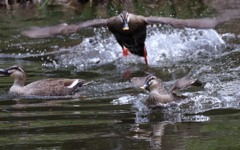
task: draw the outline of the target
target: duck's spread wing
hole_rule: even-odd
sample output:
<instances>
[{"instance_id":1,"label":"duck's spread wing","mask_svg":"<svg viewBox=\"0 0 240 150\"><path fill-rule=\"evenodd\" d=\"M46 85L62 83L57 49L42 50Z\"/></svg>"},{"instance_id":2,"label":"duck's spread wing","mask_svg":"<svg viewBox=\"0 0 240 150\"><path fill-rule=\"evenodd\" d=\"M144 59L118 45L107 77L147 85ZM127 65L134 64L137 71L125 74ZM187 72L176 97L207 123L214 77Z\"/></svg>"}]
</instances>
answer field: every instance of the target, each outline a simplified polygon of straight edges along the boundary
<instances>
[{"instance_id":1,"label":"duck's spread wing","mask_svg":"<svg viewBox=\"0 0 240 150\"><path fill-rule=\"evenodd\" d=\"M133 77L131 80L132 83L138 88L139 88L144 85L145 82L147 77L149 76L144 76L146 77Z\"/></svg>"},{"instance_id":2,"label":"duck's spread wing","mask_svg":"<svg viewBox=\"0 0 240 150\"><path fill-rule=\"evenodd\" d=\"M224 21L219 19L212 19L208 18L198 19L185 19L187 20L181 19L168 18L162 17L155 17L151 16L153 17L145 17L146 22L150 24L169 24L173 26L173 27L182 28L187 27L192 28L203 29L207 29L214 28L219 25L223 23L224 23Z\"/></svg>"},{"instance_id":3,"label":"duck's spread wing","mask_svg":"<svg viewBox=\"0 0 240 150\"><path fill-rule=\"evenodd\" d=\"M93 19L95 20L91 20L83 22L76 24L69 25L65 23L54 26L50 26L42 28L35 29L31 30L24 31L20 34L33 38L43 38L48 37L59 34L71 34L78 31L79 30L83 28L90 27L97 27L106 26L107 24L107 20L109 19Z\"/></svg>"},{"instance_id":4,"label":"duck's spread wing","mask_svg":"<svg viewBox=\"0 0 240 150\"><path fill-rule=\"evenodd\" d=\"M107 26L107 20L109 19L93 19L95 20L91 20L83 22L77 24L69 25L62 29L61 32L61 33L66 34L71 34L83 28L90 27L96 27Z\"/></svg>"},{"instance_id":5,"label":"duck's spread wing","mask_svg":"<svg viewBox=\"0 0 240 150\"><path fill-rule=\"evenodd\" d=\"M192 79L182 78L178 80L173 86L170 90L171 91L175 91L173 90L184 88L188 86L200 86L203 84L197 79Z\"/></svg>"},{"instance_id":6,"label":"duck's spread wing","mask_svg":"<svg viewBox=\"0 0 240 150\"><path fill-rule=\"evenodd\" d=\"M34 29L21 32L21 34L32 38L43 38L48 37L54 35L60 34L62 29L63 29L68 26L68 25L64 23L65 24L61 24L54 26L50 26L42 28Z\"/></svg>"}]
</instances>

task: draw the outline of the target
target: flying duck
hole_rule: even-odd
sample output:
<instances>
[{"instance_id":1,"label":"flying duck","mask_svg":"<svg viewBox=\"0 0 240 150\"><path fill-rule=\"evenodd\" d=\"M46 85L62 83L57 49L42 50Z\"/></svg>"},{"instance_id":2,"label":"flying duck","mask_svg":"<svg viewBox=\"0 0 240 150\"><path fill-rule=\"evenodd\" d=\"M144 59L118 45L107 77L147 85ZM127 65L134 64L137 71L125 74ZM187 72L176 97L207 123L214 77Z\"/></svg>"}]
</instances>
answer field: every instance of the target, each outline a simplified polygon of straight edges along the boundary
<instances>
[{"instance_id":1,"label":"flying duck","mask_svg":"<svg viewBox=\"0 0 240 150\"><path fill-rule=\"evenodd\" d=\"M150 92L149 96L146 101L146 103L147 107L152 108L154 108L162 105L163 104L169 103L175 101L186 98L186 96L181 95L179 89L184 88L191 85L194 86L200 86L203 84L197 79L192 79L182 78L176 81L175 83L168 91L165 89L161 79L157 78L156 77L152 75L147 75L149 76L141 77L133 77L131 80L131 81L135 86L139 88L148 90Z\"/></svg>"},{"instance_id":2,"label":"flying duck","mask_svg":"<svg viewBox=\"0 0 240 150\"><path fill-rule=\"evenodd\" d=\"M146 64L148 64L147 55L147 51L145 46L146 32L146 26L150 24L169 24L177 28L182 28L186 27L190 28L205 29L214 28L223 22L223 20L213 19L208 18L198 19L185 19L187 20L180 19L161 17L153 17L155 16L146 17L129 13L126 11L122 11L119 15L106 19L95 19L82 22L75 24L69 25L65 23L54 26L52 26L36 29L24 31L20 34L33 38L42 38L51 36L59 34L71 34L83 28L90 27L96 27L107 26L109 30L113 33L117 41L122 48L124 56L127 56L129 50L133 54L144 57Z\"/></svg>"},{"instance_id":3,"label":"flying duck","mask_svg":"<svg viewBox=\"0 0 240 150\"><path fill-rule=\"evenodd\" d=\"M24 85L26 79L26 75L25 71L23 67L18 65L14 65L6 69L0 69L0 77L4 77L9 76L13 78L14 78L14 83L10 89L9 91L17 94L24 95L49 96L62 96L69 95L79 87L89 84L91 82L86 82L82 79L56 79L58 78L45 79L33 82L25 86Z\"/></svg>"}]
</instances>

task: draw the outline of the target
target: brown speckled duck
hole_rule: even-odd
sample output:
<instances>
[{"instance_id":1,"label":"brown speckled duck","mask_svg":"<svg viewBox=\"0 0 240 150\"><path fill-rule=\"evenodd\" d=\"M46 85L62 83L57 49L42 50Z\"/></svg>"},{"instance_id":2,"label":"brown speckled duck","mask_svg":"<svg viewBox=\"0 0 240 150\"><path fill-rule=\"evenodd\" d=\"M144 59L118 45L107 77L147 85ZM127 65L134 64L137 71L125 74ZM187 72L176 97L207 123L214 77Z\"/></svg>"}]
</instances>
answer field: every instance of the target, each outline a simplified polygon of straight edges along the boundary
<instances>
[{"instance_id":1,"label":"brown speckled duck","mask_svg":"<svg viewBox=\"0 0 240 150\"><path fill-rule=\"evenodd\" d=\"M24 95L49 96L63 96L71 94L73 91L77 89L77 88L90 83L91 82L86 82L82 79L59 79L55 78L49 79L45 79L33 82L25 86L24 85L26 79L26 75L25 71L23 67L18 65L14 65L6 69L0 69L0 77L4 77L9 76L13 78L14 78L14 83L10 89L9 91L17 94Z\"/></svg>"},{"instance_id":2,"label":"brown speckled duck","mask_svg":"<svg viewBox=\"0 0 240 150\"><path fill-rule=\"evenodd\" d=\"M147 75L149 76L141 77L133 77L131 80L131 81L135 86L139 88L148 90L150 93L148 98L146 101L146 103L147 107L152 108L160 106L163 104L169 103L173 101L176 101L181 99L186 98L186 96L182 96L178 90L179 89L184 88L191 85L194 86L200 86L203 84L197 79L190 79L182 78L176 81L175 83L168 91L165 89L161 79L157 78L156 77L152 75Z\"/></svg>"},{"instance_id":3,"label":"brown speckled duck","mask_svg":"<svg viewBox=\"0 0 240 150\"><path fill-rule=\"evenodd\" d=\"M223 22L222 20L205 18L201 19L185 19L187 20L180 19L161 17L153 17L155 16L146 17L129 13L126 11L122 11L119 15L106 19L96 19L83 22L76 24L69 25L65 23L59 25L30 30L21 32L23 35L34 38L42 38L51 36L59 34L70 34L75 32L83 28L90 27L94 27L107 26L109 30L113 33L117 41L123 49L123 54L124 56L128 55L128 50L133 54L144 57L146 64L148 64L146 46L145 48L146 30L146 26L149 24L169 24L173 26L173 27L182 28L186 27L190 28L205 29L214 28Z\"/></svg>"}]
</instances>

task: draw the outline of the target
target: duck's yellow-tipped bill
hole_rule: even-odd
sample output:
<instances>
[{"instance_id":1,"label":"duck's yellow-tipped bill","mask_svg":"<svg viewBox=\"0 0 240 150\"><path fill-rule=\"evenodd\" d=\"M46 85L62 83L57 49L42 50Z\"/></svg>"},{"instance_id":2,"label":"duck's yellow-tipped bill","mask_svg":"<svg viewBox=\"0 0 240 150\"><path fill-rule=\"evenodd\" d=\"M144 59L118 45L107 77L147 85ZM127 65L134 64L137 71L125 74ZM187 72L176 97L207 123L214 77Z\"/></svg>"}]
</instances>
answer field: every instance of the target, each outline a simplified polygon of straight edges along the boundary
<instances>
[{"instance_id":1,"label":"duck's yellow-tipped bill","mask_svg":"<svg viewBox=\"0 0 240 150\"><path fill-rule=\"evenodd\" d=\"M144 89L146 88L142 86L141 88L140 86L140 89Z\"/></svg>"},{"instance_id":2,"label":"duck's yellow-tipped bill","mask_svg":"<svg viewBox=\"0 0 240 150\"><path fill-rule=\"evenodd\" d=\"M122 30L129 30L129 28L127 20L123 20L123 23Z\"/></svg>"}]
</instances>

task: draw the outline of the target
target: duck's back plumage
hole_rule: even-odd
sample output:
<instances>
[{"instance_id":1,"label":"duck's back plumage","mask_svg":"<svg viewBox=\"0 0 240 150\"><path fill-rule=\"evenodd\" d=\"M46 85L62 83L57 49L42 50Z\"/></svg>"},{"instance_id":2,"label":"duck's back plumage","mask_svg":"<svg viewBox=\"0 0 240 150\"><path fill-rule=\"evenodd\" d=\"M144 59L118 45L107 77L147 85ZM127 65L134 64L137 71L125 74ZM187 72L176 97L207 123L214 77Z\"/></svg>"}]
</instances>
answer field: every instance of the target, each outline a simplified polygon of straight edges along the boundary
<instances>
[{"instance_id":1,"label":"duck's back plumage","mask_svg":"<svg viewBox=\"0 0 240 150\"><path fill-rule=\"evenodd\" d=\"M84 84L84 80L80 79L56 79L52 78L54 79L45 79L33 82L23 87L23 88L29 90L23 95L33 95L50 96L62 96L71 94L71 93L83 84ZM74 82L75 82L75 86L74 84L71 88L71 84Z\"/></svg>"}]
</instances>

